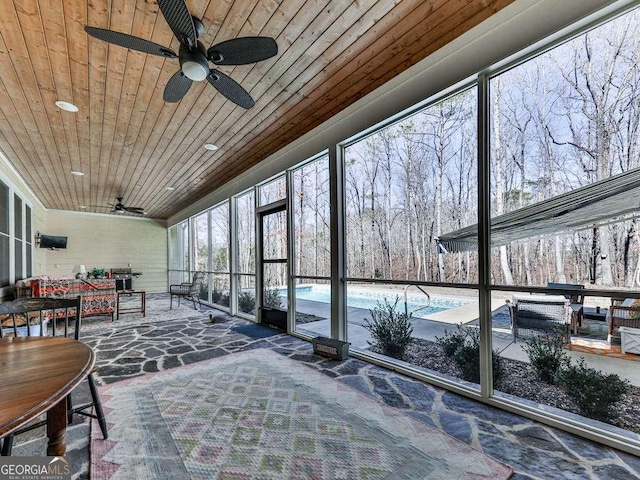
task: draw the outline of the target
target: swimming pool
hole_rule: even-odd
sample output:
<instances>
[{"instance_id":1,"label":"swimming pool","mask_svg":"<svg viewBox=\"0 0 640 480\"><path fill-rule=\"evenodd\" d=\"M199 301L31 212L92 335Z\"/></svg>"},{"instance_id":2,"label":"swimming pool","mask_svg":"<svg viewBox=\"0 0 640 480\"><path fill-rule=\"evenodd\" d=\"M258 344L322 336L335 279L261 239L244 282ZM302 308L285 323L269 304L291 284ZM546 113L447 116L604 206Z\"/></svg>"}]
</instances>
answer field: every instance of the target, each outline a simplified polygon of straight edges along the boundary
<instances>
[{"instance_id":1,"label":"swimming pool","mask_svg":"<svg viewBox=\"0 0 640 480\"><path fill-rule=\"evenodd\" d=\"M373 309L386 298L391 303L395 302L396 294L400 300L396 306L397 310L404 313L404 297L402 291L396 292L382 291L370 289L358 288L347 288L347 306L351 307L367 309ZM330 303L331 294L329 285L296 286L296 299L308 300L325 303ZM434 313L466 305L470 302L465 301L431 297L431 301L430 306L416 312L414 316L422 318ZM410 312L427 304L427 298L423 295L416 295L414 294L407 297L408 303L408 309ZM286 290L279 290L280 296L286 296Z\"/></svg>"}]
</instances>

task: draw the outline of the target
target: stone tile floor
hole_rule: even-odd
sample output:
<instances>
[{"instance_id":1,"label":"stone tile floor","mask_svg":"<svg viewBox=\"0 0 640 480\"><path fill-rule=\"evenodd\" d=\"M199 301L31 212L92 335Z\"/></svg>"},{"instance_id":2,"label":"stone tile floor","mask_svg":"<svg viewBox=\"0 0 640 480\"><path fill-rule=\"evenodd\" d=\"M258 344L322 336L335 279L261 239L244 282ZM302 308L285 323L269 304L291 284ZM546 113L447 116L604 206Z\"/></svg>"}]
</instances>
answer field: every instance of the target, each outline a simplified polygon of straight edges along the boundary
<instances>
[{"instance_id":1,"label":"stone tile floor","mask_svg":"<svg viewBox=\"0 0 640 480\"><path fill-rule=\"evenodd\" d=\"M103 384L180 366L240 351L258 348L268 348L297 360L435 427L514 467L514 480L537 479L598 479L617 480L640 479L640 458L597 444L519 416L503 411L409 378L386 369L351 358L345 361L337 361L315 356L309 343L268 328L209 309L197 312L185 305L170 312L168 294L147 295L148 302L157 309L145 318L135 315L125 316L113 323L100 319L86 319L83 340L96 349L98 368L97 380ZM80 416L67 430L68 451L67 458L73 466L73 478L90 479L89 422ZM13 455L45 454L43 431L17 437ZM80 401L89 396L85 381L76 391L74 398Z\"/></svg>"}]
</instances>

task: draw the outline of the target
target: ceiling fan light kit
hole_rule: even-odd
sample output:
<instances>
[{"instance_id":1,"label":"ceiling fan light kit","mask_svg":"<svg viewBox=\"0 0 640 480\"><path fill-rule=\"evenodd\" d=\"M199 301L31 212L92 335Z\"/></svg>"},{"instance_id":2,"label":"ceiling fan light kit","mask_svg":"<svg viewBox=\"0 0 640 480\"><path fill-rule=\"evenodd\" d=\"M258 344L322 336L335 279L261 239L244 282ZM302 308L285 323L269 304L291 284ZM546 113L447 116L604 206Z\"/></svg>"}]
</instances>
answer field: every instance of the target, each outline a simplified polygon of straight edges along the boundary
<instances>
[{"instance_id":1,"label":"ceiling fan light kit","mask_svg":"<svg viewBox=\"0 0 640 480\"><path fill-rule=\"evenodd\" d=\"M191 49L185 45L181 45L179 59L182 73L191 80L196 81L204 81L209 74L210 68L206 56L206 52L201 42L197 42L198 48L196 49Z\"/></svg>"},{"instance_id":2,"label":"ceiling fan light kit","mask_svg":"<svg viewBox=\"0 0 640 480\"><path fill-rule=\"evenodd\" d=\"M275 56L278 52L277 44L273 38L256 36L235 38L221 42L206 49L198 39L205 31L204 25L198 18L191 16L184 0L158 0L158 6L169 26L180 43L179 55L168 48L144 39L118 32L89 26L85 26L85 31L90 35L101 40L133 50L169 58L179 58L180 68L168 81L163 94L163 100L172 103L179 102L189 90L193 81L207 81L220 93L228 99L245 109L251 108L255 103L250 94L232 78L217 70L210 68L209 62L218 65L242 65L259 62Z\"/></svg>"}]
</instances>

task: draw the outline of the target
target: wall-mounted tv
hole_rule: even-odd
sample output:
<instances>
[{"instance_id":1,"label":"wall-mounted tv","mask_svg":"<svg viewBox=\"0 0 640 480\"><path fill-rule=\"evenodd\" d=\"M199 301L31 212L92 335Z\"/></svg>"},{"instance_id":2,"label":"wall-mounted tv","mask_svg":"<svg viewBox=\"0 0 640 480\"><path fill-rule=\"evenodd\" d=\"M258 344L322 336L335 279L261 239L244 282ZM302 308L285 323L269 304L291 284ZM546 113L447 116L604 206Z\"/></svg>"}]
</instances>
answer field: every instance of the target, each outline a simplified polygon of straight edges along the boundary
<instances>
[{"instance_id":1,"label":"wall-mounted tv","mask_svg":"<svg viewBox=\"0 0 640 480\"><path fill-rule=\"evenodd\" d=\"M41 235L39 235L39 244L40 248L57 249L66 249L67 245L67 237L65 236Z\"/></svg>"}]
</instances>

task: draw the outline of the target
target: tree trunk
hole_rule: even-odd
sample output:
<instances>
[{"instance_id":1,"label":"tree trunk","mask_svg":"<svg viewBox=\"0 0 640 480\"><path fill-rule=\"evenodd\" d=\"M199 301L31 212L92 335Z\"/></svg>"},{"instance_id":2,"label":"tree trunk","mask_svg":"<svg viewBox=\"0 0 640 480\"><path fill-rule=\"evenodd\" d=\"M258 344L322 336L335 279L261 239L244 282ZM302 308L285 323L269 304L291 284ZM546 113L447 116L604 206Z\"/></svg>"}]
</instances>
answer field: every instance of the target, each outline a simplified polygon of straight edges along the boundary
<instances>
[{"instance_id":1,"label":"tree trunk","mask_svg":"<svg viewBox=\"0 0 640 480\"><path fill-rule=\"evenodd\" d=\"M494 154L494 167L496 179L496 187L495 191L496 201L496 215L500 215L504 213L504 203L503 199L504 191L504 184L502 174L502 151L501 140L500 117L500 107L499 82L497 82L498 87L494 96L492 112L493 110ZM503 244L500 248L500 266L504 284L511 285L514 283L506 248Z\"/></svg>"},{"instance_id":2,"label":"tree trunk","mask_svg":"<svg viewBox=\"0 0 640 480\"><path fill-rule=\"evenodd\" d=\"M562 254L562 246L561 241L559 236L555 236L555 253L556 275L556 281L560 283L566 283L566 276L564 270L564 264Z\"/></svg>"}]
</instances>

